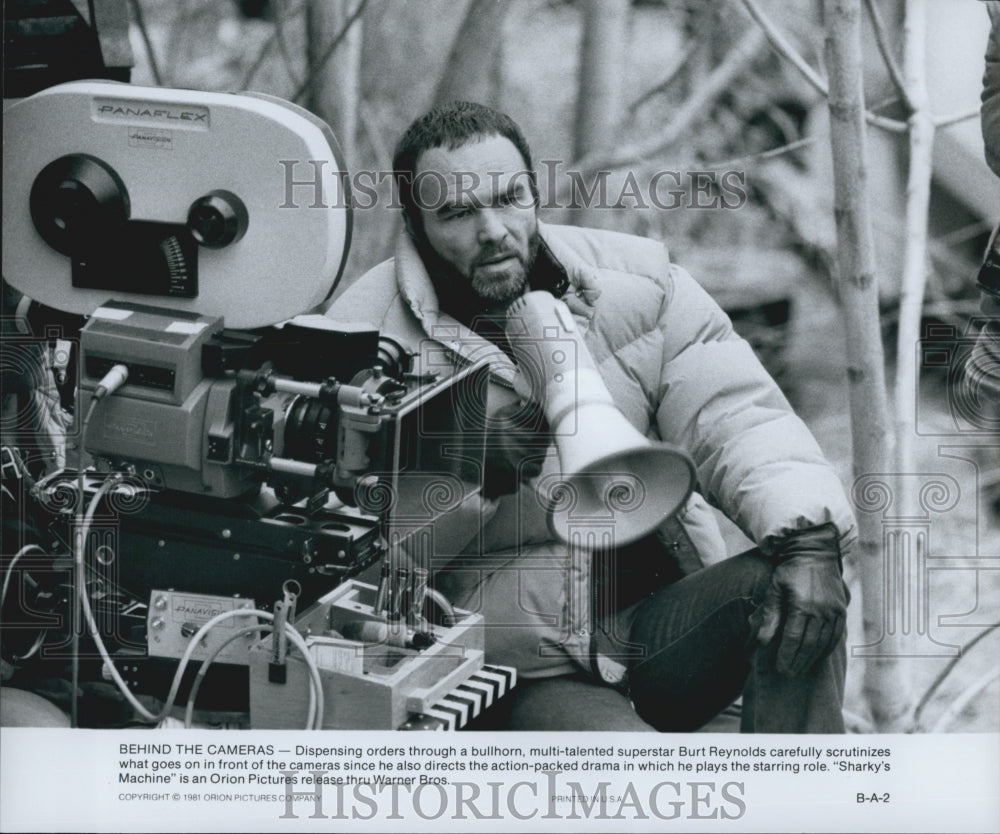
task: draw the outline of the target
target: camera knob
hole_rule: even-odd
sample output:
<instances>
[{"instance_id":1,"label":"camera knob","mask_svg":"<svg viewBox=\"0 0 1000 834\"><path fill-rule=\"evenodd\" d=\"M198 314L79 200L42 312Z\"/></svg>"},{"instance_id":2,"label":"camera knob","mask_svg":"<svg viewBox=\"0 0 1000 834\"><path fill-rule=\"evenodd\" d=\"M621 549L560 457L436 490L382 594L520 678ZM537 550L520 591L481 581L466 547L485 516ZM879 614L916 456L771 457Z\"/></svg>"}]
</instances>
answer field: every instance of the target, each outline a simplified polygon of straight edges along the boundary
<instances>
[{"instance_id":1,"label":"camera knob","mask_svg":"<svg viewBox=\"0 0 1000 834\"><path fill-rule=\"evenodd\" d=\"M127 221L130 209L127 191L121 179L113 169L101 160L85 154L72 154L60 158L47 165L36 177L29 196L29 210L36 229L47 244L60 253L72 256L82 256L92 247L97 245L111 233L121 229Z\"/></svg>"},{"instance_id":2,"label":"camera knob","mask_svg":"<svg viewBox=\"0 0 1000 834\"><path fill-rule=\"evenodd\" d=\"M188 212L187 227L193 238L202 246L209 248L222 248L239 240L246 233L249 218L245 205L236 195L224 190L215 190L201 197L192 204Z\"/></svg>"}]
</instances>

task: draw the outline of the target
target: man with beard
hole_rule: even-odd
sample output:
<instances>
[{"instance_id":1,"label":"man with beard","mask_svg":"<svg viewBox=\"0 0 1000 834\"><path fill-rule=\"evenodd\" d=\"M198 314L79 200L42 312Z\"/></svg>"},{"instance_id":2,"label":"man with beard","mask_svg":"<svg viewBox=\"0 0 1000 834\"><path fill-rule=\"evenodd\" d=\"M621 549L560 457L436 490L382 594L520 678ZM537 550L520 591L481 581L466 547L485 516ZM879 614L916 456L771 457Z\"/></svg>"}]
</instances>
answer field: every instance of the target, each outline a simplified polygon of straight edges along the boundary
<instances>
[{"instance_id":1,"label":"man with beard","mask_svg":"<svg viewBox=\"0 0 1000 834\"><path fill-rule=\"evenodd\" d=\"M513 729L690 731L703 726L742 694L742 730L750 732L842 732L846 592L840 556L854 539L854 520L841 485L810 434L716 303L653 241L617 233L544 224L537 219L538 195L528 144L510 117L478 104L458 102L432 111L414 121L397 145L393 169L406 224L392 259L376 267L347 289L327 311L332 318L369 321L416 353L418 360L489 361L491 382L485 405L491 417L481 513L460 553L433 553L434 585L456 604L484 615L487 661L517 667L521 683L505 701L504 726ZM506 326L508 308L530 291L544 291L565 302L613 402L640 433L685 449L696 464L699 486L676 515L638 542L595 554L555 541L533 486L560 467L540 402L527 408ZM708 501L718 507L758 544L756 549L729 558Z\"/></svg>"}]
</instances>

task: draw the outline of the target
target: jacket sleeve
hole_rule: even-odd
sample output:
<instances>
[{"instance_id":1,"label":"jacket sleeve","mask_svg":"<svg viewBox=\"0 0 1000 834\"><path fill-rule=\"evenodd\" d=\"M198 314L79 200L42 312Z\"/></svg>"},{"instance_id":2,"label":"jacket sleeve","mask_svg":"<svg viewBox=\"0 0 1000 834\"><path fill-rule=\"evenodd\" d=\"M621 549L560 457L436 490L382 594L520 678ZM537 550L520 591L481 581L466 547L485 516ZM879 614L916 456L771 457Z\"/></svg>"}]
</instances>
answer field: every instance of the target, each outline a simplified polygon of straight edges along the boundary
<instances>
[{"instance_id":1,"label":"jacket sleeve","mask_svg":"<svg viewBox=\"0 0 1000 834\"><path fill-rule=\"evenodd\" d=\"M747 342L734 332L729 318L685 270L671 264L666 283L665 300L658 319L664 347L655 417L661 437L686 449L695 460L701 492L768 553L774 541L797 530L830 522L836 524L845 549L855 538L855 520L841 483L803 421L795 414L779 388L760 363Z\"/></svg>"}]
</instances>

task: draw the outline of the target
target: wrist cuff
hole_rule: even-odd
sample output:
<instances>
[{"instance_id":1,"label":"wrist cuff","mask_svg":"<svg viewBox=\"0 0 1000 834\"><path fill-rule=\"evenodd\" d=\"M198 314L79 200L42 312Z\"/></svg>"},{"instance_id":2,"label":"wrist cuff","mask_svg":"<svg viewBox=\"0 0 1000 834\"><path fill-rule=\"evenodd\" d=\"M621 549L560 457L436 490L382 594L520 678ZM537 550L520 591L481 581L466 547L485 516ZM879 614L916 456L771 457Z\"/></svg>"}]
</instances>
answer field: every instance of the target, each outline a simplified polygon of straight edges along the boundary
<instances>
[{"instance_id":1,"label":"wrist cuff","mask_svg":"<svg viewBox=\"0 0 1000 834\"><path fill-rule=\"evenodd\" d=\"M839 531L834 523L829 522L825 524L796 531L775 544L766 558L776 567L799 555L826 556L840 560L841 556Z\"/></svg>"}]
</instances>

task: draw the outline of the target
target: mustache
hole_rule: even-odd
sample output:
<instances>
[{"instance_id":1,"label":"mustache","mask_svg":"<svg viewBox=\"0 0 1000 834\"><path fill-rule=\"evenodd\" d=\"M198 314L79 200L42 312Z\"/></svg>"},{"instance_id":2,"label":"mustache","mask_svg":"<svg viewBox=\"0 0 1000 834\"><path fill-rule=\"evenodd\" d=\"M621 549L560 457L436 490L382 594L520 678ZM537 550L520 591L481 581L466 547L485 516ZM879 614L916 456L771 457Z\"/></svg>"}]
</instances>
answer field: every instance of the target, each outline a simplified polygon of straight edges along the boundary
<instances>
[{"instance_id":1,"label":"mustache","mask_svg":"<svg viewBox=\"0 0 1000 834\"><path fill-rule=\"evenodd\" d=\"M498 247L492 246L487 249L483 249L476 257L473 262L473 266L480 266L490 262L510 257L516 258L520 262L521 257L518 251L509 247L501 246Z\"/></svg>"}]
</instances>

